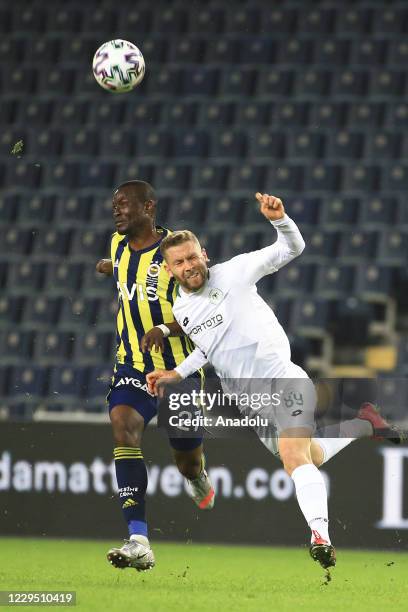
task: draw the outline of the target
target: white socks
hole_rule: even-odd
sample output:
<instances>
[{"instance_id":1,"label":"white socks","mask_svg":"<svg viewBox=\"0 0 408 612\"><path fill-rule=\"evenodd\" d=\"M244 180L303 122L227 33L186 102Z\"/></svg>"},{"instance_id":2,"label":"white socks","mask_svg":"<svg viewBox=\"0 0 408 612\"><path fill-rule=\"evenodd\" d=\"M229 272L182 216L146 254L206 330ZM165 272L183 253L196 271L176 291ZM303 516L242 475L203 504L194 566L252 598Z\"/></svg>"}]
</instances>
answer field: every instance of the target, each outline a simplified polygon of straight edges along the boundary
<instances>
[{"instance_id":1,"label":"white socks","mask_svg":"<svg viewBox=\"0 0 408 612\"><path fill-rule=\"evenodd\" d=\"M323 452L323 460L321 466L356 439L357 438L328 438L324 437L322 438L313 438L313 442L317 443L321 448Z\"/></svg>"},{"instance_id":2,"label":"white socks","mask_svg":"<svg viewBox=\"0 0 408 612\"><path fill-rule=\"evenodd\" d=\"M312 531L312 541L318 537L330 543L328 531L328 520L327 491L323 477L317 468L312 464L305 464L296 468L292 473L292 477L295 487L297 499L301 510Z\"/></svg>"},{"instance_id":3,"label":"white socks","mask_svg":"<svg viewBox=\"0 0 408 612\"><path fill-rule=\"evenodd\" d=\"M146 547L150 548L150 544L148 538L142 535L137 534L133 534L128 538L132 541L136 541Z\"/></svg>"}]
</instances>

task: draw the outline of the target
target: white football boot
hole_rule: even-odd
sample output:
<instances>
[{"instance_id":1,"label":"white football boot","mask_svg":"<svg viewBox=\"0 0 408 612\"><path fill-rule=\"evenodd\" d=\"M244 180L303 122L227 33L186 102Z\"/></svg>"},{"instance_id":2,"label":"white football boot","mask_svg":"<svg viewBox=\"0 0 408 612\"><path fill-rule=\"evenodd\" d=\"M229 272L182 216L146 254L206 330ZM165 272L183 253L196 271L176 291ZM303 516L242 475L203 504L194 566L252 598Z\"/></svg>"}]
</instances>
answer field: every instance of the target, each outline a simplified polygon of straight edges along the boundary
<instances>
[{"instance_id":1,"label":"white football boot","mask_svg":"<svg viewBox=\"0 0 408 612\"><path fill-rule=\"evenodd\" d=\"M200 475L194 480L187 480L189 487L191 496L196 505L203 510L209 510L214 507L215 499L215 492L210 479L205 469L205 460L202 456L202 470Z\"/></svg>"},{"instance_id":2,"label":"white football boot","mask_svg":"<svg viewBox=\"0 0 408 612\"><path fill-rule=\"evenodd\" d=\"M115 567L122 569L127 568L134 568L138 571L145 571L153 568L155 564L155 560L153 552L147 539L142 536L139 541L135 539L125 540L124 545L120 548L113 548L108 551L107 556L108 561Z\"/></svg>"}]
</instances>

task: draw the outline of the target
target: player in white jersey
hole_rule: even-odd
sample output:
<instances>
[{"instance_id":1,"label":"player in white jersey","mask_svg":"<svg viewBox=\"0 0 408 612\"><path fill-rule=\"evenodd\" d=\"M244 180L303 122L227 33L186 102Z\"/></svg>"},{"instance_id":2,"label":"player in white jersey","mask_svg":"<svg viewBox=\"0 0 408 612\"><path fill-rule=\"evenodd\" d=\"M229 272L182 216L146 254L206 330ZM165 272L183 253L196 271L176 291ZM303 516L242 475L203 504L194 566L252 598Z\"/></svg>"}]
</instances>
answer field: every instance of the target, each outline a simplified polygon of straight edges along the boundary
<instances>
[{"instance_id":1,"label":"player in white jersey","mask_svg":"<svg viewBox=\"0 0 408 612\"><path fill-rule=\"evenodd\" d=\"M273 421L278 433L278 451L285 468L293 479L299 505L312 532L310 553L325 568L335 565L335 551L330 541L328 530L327 492L324 480L316 465L322 464L357 437L372 434L375 426L370 415L359 414L362 430L360 434L353 429L354 436L328 440L312 439L314 431L315 392L314 387L304 370L291 361L290 345L286 334L271 309L257 293L256 282L265 275L274 273L301 253L305 244L297 226L286 214L281 200L273 196L257 194L261 213L271 222L278 234L276 242L262 250L242 254L222 264L207 268L208 258L194 234L188 231L175 232L163 240L161 248L169 272L179 283L178 296L173 306L175 319L197 347L184 361L171 371L155 370L146 376L150 391L158 393L158 379L182 380L207 363L211 363L223 384L227 381L229 391L234 381L254 381L256 385L260 379L278 381L284 395L300 391L303 399L302 409L291 410L273 409ZM260 438L270 448L270 440Z\"/></svg>"}]
</instances>

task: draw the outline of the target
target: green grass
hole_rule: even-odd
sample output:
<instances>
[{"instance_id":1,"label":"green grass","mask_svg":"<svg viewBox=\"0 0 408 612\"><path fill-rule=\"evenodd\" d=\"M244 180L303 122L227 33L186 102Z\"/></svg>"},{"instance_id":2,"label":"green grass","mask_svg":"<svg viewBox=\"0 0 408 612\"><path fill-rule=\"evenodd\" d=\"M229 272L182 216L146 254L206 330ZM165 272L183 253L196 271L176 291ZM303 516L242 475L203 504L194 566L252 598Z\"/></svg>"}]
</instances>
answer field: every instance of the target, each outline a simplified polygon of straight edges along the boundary
<instances>
[{"instance_id":1,"label":"green grass","mask_svg":"<svg viewBox=\"0 0 408 612\"><path fill-rule=\"evenodd\" d=\"M179 544L154 544L157 566L151 572L141 573L129 569L120 570L110 567L105 558L106 549L119 542L2 538L0 542L1 557L0 574L0 590L76 590L78 607L84 610L121 610L161 611L208 610L216 612L228 610L239 611L255 611L332 610L375 610L387 608L394 610L407 610L407 596L408 554L391 552L351 551L338 551L338 565L332 572L332 581L324 586L324 571L309 558L307 549L282 549L274 548Z\"/></svg>"}]
</instances>

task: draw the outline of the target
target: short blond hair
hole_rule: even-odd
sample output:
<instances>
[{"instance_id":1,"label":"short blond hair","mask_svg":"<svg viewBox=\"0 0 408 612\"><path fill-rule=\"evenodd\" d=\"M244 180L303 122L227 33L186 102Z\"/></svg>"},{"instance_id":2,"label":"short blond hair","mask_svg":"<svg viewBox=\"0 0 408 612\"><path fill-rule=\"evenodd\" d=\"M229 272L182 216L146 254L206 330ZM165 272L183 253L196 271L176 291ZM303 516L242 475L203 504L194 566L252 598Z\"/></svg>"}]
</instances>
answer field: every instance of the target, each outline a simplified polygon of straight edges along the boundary
<instances>
[{"instance_id":1,"label":"short blond hair","mask_svg":"<svg viewBox=\"0 0 408 612\"><path fill-rule=\"evenodd\" d=\"M162 241L160 247L160 251L163 257L165 258L167 250L172 247L177 246L190 241L196 244L201 250L201 246L197 237L194 233L188 230L179 230L174 232L167 235Z\"/></svg>"}]
</instances>

